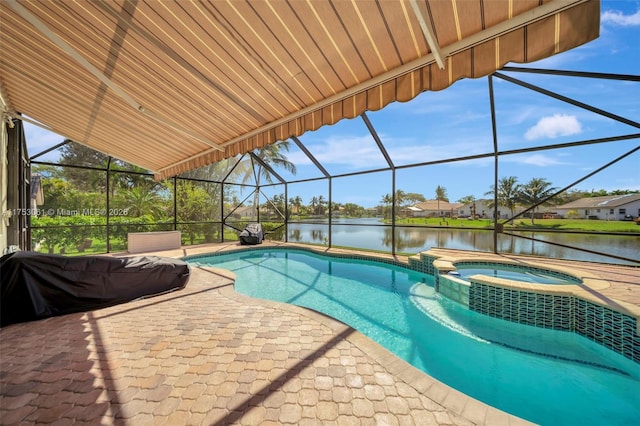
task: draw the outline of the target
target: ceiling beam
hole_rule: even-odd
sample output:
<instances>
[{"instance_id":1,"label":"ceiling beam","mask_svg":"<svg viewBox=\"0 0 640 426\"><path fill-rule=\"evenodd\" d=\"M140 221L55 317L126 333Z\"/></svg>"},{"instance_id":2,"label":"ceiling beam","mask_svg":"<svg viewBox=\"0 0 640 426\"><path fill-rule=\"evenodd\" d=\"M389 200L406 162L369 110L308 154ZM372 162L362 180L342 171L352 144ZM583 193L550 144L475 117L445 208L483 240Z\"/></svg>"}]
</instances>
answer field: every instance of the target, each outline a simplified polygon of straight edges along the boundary
<instances>
[{"instance_id":1,"label":"ceiling beam","mask_svg":"<svg viewBox=\"0 0 640 426\"><path fill-rule=\"evenodd\" d=\"M32 13L15 0L4 0L16 13L30 23L48 39L57 46L69 55L85 69L97 78L135 110L154 120L163 124L185 135L193 138L211 147L216 150L223 151L224 149L218 144L166 118L161 117L149 110L139 103L119 86L92 64L41 21Z\"/></svg>"},{"instance_id":2,"label":"ceiling beam","mask_svg":"<svg viewBox=\"0 0 640 426\"><path fill-rule=\"evenodd\" d=\"M438 66L442 70L445 68L443 54L435 36L435 32L431 20L427 20L419 6L417 0L410 0L411 6L418 21L424 36Z\"/></svg>"},{"instance_id":3,"label":"ceiling beam","mask_svg":"<svg viewBox=\"0 0 640 426\"><path fill-rule=\"evenodd\" d=\"M326 178L330 178L332 176L328 172L324 167L300 140L297 136L292 136L291 138L298 147L314 164L323 174Z\"/></svg>"},{"instance_id":4,"label":"ceiling beam","mask_svg":"<svg viewBox=\"0 0 640 426\"><path fill-rule=\"evenodd\" d=\"M392 170L395 169L395 165L394 165L392 160L378 134L365 112L361 113L361 117L381 152L385 159L388 165Z\"/></svg>"}]
</instances>

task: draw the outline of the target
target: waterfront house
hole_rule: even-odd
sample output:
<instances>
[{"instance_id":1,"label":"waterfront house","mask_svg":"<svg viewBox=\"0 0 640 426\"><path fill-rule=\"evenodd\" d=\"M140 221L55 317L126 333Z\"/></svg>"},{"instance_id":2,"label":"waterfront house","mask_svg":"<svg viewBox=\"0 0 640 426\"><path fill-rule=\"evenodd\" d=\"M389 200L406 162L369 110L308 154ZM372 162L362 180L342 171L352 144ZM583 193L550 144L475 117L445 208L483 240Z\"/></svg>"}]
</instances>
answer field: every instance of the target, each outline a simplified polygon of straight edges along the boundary
<instances>
[{"instance_id":1,"label":"waterfront house","mask_svg":"<svg viewBox=\"0 0 640 426\"><path fill-rule=\"evenodd\" d=\"M471 203L465 204L460 207L458 211L458 216L463 218L468 217L477 217L484 218L493 217L493 204L492 200L486 199L478 199ZM501 218L507 218L510 213L506 207L499 206L498 215Z\"/></svg>"},{"instance_id":2,"label":"waterfront house","mask_svg":"<svg viewBox=\"0 0 640 426\"><path fill-rule=\"evenodd\" d=\"M640 193L632 193L632 194L591 197L582 198L556 207L555 210L559 216L564 218L571 217L585 219L616 220L629 220L640 216Z\"/></svg>"},{"instance_id":3,"label":"waterfront house","mask_svg":"<svg viewBox=\"0 0 640 426\"><path fill-rule=\"evenodd\" d=\"M452 203L442 200L426 200L426 201L418 203L412 206L408 207L409 215L413 217L452 217L458 215L458 209L462 207L462 203Z\"/></svg>"}]
</instances>

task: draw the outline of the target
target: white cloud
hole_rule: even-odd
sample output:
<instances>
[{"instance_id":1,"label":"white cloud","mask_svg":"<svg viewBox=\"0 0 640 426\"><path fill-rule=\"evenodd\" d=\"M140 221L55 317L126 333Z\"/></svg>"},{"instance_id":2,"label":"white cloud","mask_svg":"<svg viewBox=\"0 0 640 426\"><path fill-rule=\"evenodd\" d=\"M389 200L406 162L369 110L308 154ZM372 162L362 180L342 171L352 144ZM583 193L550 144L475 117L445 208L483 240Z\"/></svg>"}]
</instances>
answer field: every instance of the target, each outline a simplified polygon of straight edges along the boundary
<instances>
[{"instance_id":1,"label":"white cloud","mask_svg":"<svg viewBox=\"0 0 640 426\"><path fill-rule=\"evenodd\" d=\"M636 11L634 14L626 15L623 12L614 10L607 10L602 13L601 18L601 23L605 24L609 24L619 26L640 26L640 10Z\"/></svg>"},{"instance_id":2,"label":"white cloud","mask_svg":"<svg viewBox=\"0 0 640 426\"><path fill-rule=\"evenodd\" d=\"M317 160L322 164L336 164L349 166L354 168L371 167L379 167L386 164L383 156L370 135L363 136L346 136L342 137L332 136L312 145L307 146ZM288 156L289 160L297 164L310 164L309 160L304 153L300 152L299 154L294 153Z\"/></svg>"},{"instance_id":3,"label":"white cloud","mask_svg":"<svg viewBox=\"0 0 640 426\"><path fill-rule=\"evenodd\" d=\"M582 127L576 116L563 114L554 114L554 115L541 118L536 125L527 130L524 136L527 140L534 140L542 138L555 138L561 136L566 136L582 133Z\"/></svg>"},{"instance_id":4,"label":"white cloud","mask_svg":"<svg viewBox=\"0 0 640 426\"><path fill-rule=\"evenodd\" d=\"M531 155L527 155L516 158L514 162L522 164L526 164L530 166L544 167L565 165L570 164L556 159L547 155L539 154L533 154ZM506 160L503 157L502 161Z\"/></svg>"},{"instance_id":5,"label":"white cloud","mask_svg":"<svg viewBox=\"0 0 640 426\"><path fill-rule=\"evenodd\" d=\"M510 105L510 108L500 111L501 117L507 117L507 121L509 125L518 125L528 120L537 112L537 108L530 106Z\"/></svg>"},{"instance_id":6,"label":"white cloud","mask_svg":"<svg viewBox=\"0 0 640 426\"><path fill-rule=\"evenodd\" d=\"M388 167L386 160L371 136L367 135L336 135L313 141L308 140L303 141L312 154L321 164L326 165L342 166L349 170L362 170ZM474 154L486 151L479 147L476 141L466 137L461 140L451 138L442 143L438 138L433 144L418 141L414 138L395 137L383 133L379 134L392 161L397 165L411 164L423 161L430 161ZM294 151L287 155L288 160L298 165L310 165L311 162L302 151Z\"/></svg>"}]
</instances>

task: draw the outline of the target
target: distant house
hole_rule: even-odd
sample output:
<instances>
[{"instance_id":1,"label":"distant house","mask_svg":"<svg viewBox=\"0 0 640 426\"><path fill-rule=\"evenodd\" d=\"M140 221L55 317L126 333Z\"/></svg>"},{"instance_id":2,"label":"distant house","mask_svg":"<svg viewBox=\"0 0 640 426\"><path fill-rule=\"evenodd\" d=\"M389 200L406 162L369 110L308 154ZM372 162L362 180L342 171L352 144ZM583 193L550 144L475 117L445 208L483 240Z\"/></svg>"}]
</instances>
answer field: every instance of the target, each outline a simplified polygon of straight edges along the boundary
<instances>
[{"instance_id":1,"label":"distant house","mask_svg":"<svg viewBox=\"0 0 640 426\"><path fill-rule=\"evenodd\" d=\"M481 218L493 218L494 214L493 203L493 199L478 199L471 203L463 205L458 211L458 217L471 217L475 216ZM498 206L498 219L507 219L512 216L511 212L506 206ZM550 217L556 217L555 213L544 211L537 214L536 216L552 218ZM514 208L513 215L516 215L526 209L522 206L518 205ZM527 212L524 217L530 217Z\"/></svg>"},{"instance_id":2,"label":"distant house","mask_svg":"<svg viewBox=\"0 0 640 426\"><path fill-rule=\"evenodd\" d=\"M248 207L243 206L239 207L232 213L232 217L233 217L237 219L248 219L250 220L255 218L256 216L256 209L251 206Z\"/></svg>"},{"instance_id":3,"label":"distant house","mask_svg":"<svg viewBox=\"0 0 640 426\"><path fill-rule=\"evenodd\" d=\"M492 200L480 199L471 203L463 205L459 208L458 213L458 217L481 217L486 218L493 217L493 207L490 207ZM498 216L506 218L509 212L506 208L502 207L502 211L498 210Z\"/></svg>"},{"instance_id":4,"label":"distant house","mask_svg":"<svg viewBox=\"0 0 640 426\"><path fill-rule=\"evenodd\" d=\"M375 207L371 207L365 208L365 216L368 217L375 217L382 216L382 208L381 206L377 206Z\"/></svg>"},{"instance_id":5,"label":"distant house","mask_svg":"<svg viewBox=\"0 0 640 426\"><path fill-rule=\"evenodd\" d=\"M493 218L494 214L493 204L493 200L487 199L478 199L471 203L463 205L458 212L458 217L470 217L489 218ZM507 208L503 206L498 206L498 219L508 219L511 215L511 211ZM514 215L523 210L519 205L514 211Z\"/></svg>"},{"instance_id":6,"label":"distant house","mask_svg":"<svg viewBox=\"0 0 640 426\"><path fill-rule=\"evenodd\" d=\"M640 216L640 193L594 197L582 198L563 205L557 206L554 209L560 217L566 217L571 211L575 218L610 220L622 220L632 217L634 218Z\"/></svg>"},{"instance_id":7,"label":"distant house","mask_svg":"<svg viewBox=\"0 0 640 426\"><path fill-rule=\"evenodd\" d=\"M446 201L428 200L427 201L421 202L407 208L406 210L409 215L413 217L450 217L458 215L458 209L462 207L462 203L451 203Z\"/></svg>"}]
</instances>

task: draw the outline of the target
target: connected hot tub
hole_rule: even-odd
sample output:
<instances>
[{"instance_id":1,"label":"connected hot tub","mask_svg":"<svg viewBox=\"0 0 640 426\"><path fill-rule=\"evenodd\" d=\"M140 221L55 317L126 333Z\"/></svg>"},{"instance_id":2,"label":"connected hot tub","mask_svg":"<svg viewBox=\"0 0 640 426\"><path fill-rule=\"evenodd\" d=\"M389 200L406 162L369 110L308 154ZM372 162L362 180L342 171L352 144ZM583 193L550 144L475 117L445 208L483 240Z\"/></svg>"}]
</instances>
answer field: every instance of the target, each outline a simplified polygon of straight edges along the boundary
<instances>
[{"instance_id":1,"label":"connected hot tub","mask_svg":"<svg viewBox=\"0 0 640 426\"><path fill-rule=\"evenodd\" d=\"M637 306L605 296L601 293L612 286L607 280L586 269L571 265L563 266L542 260L518 258L487 254L480 255L451 252L436 249L422 253L409 261L415 269L433 274L436 291L442 296L466 306L469 310L504 320L532 326L576 333L587 338L636 362L640 362L640 313Z\"/></svg>"},{"instance_id":2,"label":"connected hot tub","mask_svg":"<svg viewBox=\"0 0 640 426\"><path fill-rule=\"evenodd\" d=\"M565 270L547 267L538 263L473 259L445 259L441 258L433 261L433 271L435 278L435 286L438 292L442 295L472 308L477 298L470 298L471 293L480 291L493 294L511 294L515 291L530 293L553 293L570 294L584 285L582 277Z\"/></svg>"},{"instance_id":3,"label":"connected hot tub","mask_svg":"<svg viewBox=\"0 0 640 426\"><path fill-rule=\"evenodd\" d=\"M468 282L472 276L477 275L527 283L555 285L564 285L581 284L582 280L572 275L562 272L525 265L497 263L493 262L456 262L452 264L456 269L448 272L448 275L458 277Z\"/></svg>"}]
</instances>

